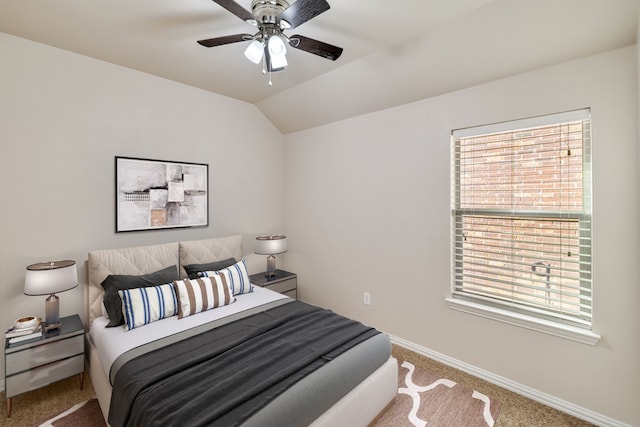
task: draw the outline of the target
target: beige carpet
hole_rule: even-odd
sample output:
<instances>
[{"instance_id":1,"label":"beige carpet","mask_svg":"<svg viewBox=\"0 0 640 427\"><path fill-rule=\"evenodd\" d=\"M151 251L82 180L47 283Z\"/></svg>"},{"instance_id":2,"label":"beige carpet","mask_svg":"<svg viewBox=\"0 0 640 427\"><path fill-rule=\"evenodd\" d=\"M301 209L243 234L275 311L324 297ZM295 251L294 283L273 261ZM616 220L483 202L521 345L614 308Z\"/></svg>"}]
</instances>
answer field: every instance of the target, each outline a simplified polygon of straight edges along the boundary
<instances>
[{"instance_id":1,"label":"beige carpet","mask_svg":"<svg viewBox=\"0 0 640 427\"><path fill-rule=\"evenodd\" d=\"M81 402L87 401L95 396L88 372L84 373L84 388L80 391L78 376L71 377L42 388L17 396L13 398L11 419L7 417L4 391L0 394L3 403L0 407L0 426L23 427L33 426L36 422L49 418Z\"/></svg>"},{"instance_id":2,"label":"beige carpet","mask_svg":"<svg viewBox=\"0 0 640 427\"><path fill-rule=\"evenodd\" d=\"M439 377L453 381L467 388L475 390L500 402L500 410L494 427L552 426L557 427L596 427L591 424L543 405L504 389L493 385L460 371L439 363L400 347L394 346L393 353L396 358L407 361L419 368ZM11 418L7 420L5 404L0 405L0 427L30 427L39 421L48 419L77 404L95 397L88 374L86 372L84 390L79 390L77 377L70 378L13 398L13 413ZM4 402L4 393L0 393L0 396Z\"/></svg>"}]
</instances>

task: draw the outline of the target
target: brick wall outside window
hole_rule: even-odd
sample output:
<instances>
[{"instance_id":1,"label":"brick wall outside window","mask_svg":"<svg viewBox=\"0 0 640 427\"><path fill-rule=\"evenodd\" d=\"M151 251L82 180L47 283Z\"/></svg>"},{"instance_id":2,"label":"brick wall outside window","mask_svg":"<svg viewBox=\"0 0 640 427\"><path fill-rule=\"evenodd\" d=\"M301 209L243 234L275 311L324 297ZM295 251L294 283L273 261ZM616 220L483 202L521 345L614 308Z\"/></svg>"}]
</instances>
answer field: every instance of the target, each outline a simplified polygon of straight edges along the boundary
<instances>
[{"instance_id":1,"label":"brick wall outside window","mask_svg":"<svg viewBox=\"0 0 640 427\"><path fill-rule=\"evenodd\" d=\"M590 268L585 269L585 255L590 256L590 217L584 213L590 202L588 192L584 189L583 170L584 166L583 139L589 133L588 122L575 122L462 138L455 140L455 183L456 245L454 257L455 290L468 295L488 298L510 305L516 304L527 310L542 310L550 315L567 316L589 321L591 313Z\"/></svg>"}]
</instances>

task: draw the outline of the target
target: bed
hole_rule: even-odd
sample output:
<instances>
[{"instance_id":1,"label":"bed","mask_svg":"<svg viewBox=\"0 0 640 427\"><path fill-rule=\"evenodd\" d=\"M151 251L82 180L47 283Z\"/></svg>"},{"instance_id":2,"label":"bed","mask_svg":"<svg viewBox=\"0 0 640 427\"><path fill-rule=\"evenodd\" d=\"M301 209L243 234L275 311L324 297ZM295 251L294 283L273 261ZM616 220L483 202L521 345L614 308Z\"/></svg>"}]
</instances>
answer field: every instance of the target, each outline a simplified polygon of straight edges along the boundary
<instances>
[{"instance_id":1,"label":"bed","mask_svg":"<svg viewBox=\"0 0 640 427\"><path fill-rule=\"evenodd\" d=\"M372 424L395 399L397 391L397 364L391 355L391 343L386 335L346 318L257 286L242 292L230 285L232 303L225 304L223 294L225 274L214 274L210 280L220 286L219 307L180 317L169 316L126 330L134 316L125 310L125 326L105 328L111 321L104 308L105 293L102 284L106 278L147 275L176 265L180 280L173 284L189 283L186 267L229 260L242 264L241 235L220 238L180 242L140 247L91 251L88 255L88 282L86 296L86 309L89 373L104 417L115 425L143 423L171 424L177 410L187 411L182 417L191 416L205 406L207 414L191 419L190 424L260 426L363 426ZM194 389L188 389L193 382L205 382ZM309 323L311 330L301 330L300 325ZM165 377L167 370L176 370L172 377ZM129 301L126 292L120 294L125 302ZM193 356L201 359L197 361L185 360ZM170 406L178 401L177 409Z\"/></svg>"}]
</instances>

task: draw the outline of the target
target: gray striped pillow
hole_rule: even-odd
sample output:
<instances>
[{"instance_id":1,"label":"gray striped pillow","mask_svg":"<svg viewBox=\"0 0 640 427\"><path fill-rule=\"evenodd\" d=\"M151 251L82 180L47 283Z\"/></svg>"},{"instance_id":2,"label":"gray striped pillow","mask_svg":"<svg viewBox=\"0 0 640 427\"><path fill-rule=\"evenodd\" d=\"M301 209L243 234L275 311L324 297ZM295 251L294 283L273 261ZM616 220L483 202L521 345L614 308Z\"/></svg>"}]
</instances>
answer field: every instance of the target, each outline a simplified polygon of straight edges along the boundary
<instances>
[{"instance_id":1,"label":"gray striped pillow","mask_svg":"<svg viewBox=\"0 0 640 427\"><path fill-rule=\"evenodd\" d=\"M182 318L196 313L233 303L235 300L231 291L229 284L224 276L214 276L212 277L203 277L196 279L187 279L175 281L174 285L178 301L178 318Z\"/></svg>"},{"instance_id":2,"label":"gray striped pillow","mask_svg":"<svg viewBox=\"0 0 640 427\"><path fill-rule=\"evenodd\" d=\"M122 310L124 317L126 330L131 330L137 327L177 314L178 310L178 304L174 288L172 284L165 284L163 285L120 290L119 289L118 293L122 301Z\"/></svg>"}]
</instances>

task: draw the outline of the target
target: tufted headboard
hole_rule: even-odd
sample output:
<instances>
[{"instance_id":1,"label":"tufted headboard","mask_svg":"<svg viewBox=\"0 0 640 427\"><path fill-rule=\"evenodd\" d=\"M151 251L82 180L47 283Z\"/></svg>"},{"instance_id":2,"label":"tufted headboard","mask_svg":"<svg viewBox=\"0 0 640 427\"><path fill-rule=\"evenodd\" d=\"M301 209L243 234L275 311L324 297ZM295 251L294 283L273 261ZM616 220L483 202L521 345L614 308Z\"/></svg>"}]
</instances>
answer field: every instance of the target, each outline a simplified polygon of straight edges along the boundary
<instances>
[{"instance_id":1,"label":"tufted headboard","mask_svg":"<svg viewBox=\"0 0 640 427\"><path fill-rule=\"evenodd\" d=\"M102 300L104 293L101 284L108 275L116 274L141 275L151 273L166 267L178 265L181 277L186 277L183 265L206 263L234 257L237 261L242 258L241 235L227 237L127 248L90 251L88 255L88 286L87 284L85 314L90 326L96 317L102 316Z\"/></svg>"}]
</instances>

